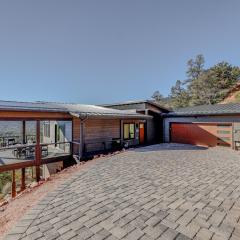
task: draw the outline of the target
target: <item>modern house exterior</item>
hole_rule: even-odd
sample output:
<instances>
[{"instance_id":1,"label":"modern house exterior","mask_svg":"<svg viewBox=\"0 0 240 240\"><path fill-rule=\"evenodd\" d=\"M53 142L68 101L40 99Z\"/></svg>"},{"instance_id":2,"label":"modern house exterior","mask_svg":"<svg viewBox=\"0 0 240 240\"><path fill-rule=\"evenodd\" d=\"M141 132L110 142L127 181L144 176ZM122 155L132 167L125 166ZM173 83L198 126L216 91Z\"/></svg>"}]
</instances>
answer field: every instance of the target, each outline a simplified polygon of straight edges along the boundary
<instances>
[{"instance_id":1,"label":"modern house exterior","mask_svg":"<svg viewBox=\"0 0 240 240\"><path fill-rule=\"evenodd\" d=\"M163 142L163 127L162 129L163 123L163 114L169 112L169 110L157 103L153 101L149 100L143 100L139 101L131 101L111 104L107 104L101 105L108 108L111 108L121 110L129 110L139 114L143 114L147 116L151 116L151 118L147 119L145 122L140 125L140 130L143 134L140 134L140 143L143 144L154 144Z\"/></svg>"},{"instance_id":2,"label":"modern house exterior","mask_svg":"<svg viewBox=\"0 0 240 240\"><path fill-rule=\"evenodd\" d=\"M41 175L45 172L44 167L50 164L61 163L61 165L54 165L53 168L58 169L71 164L73 160L77 161L86 156L97 154L104 151L120 149L122 147L127 147L165 142L183 143L206 146L227 146L237 150L240 146L240 104L236 103L198 106L179 109L171 111L152 101L139 101L111 104L101 106L76 104L38 102L20 102L0 101L0 172L18 169L22 169L22 176L24 176L26 167L36 167L36 179L39 180Z\"/></svg>"},{"instance_id":3,"label":"modern house exterior","mask_svg":"<svg viewBox=\"0 0 240 240\"><path fill-rule=\"evenodd\" d=\"M190 144L208 146L227 146L236 149L240 146L240 103L230 103L228 104L204 105L200 106L181 108L174 111L168 113L164 115L164 142L170 142L185 143Z\"/></svg>"},{"instance_id":4,"label":"modern house exterior","mask_svg":"<svg viewBox=\"0 0 240 240\"><path fill-rule=\"evenodd\" d=\"M118 109L135 111L134 112L152 116L152 119L147 119L144 124L145 134L145 144L151 144L165 142L183 143L196 145L200 145L209 147L214 146L224 146L236 149L240 147L240 103L234 103L197 106L177 109L172 111L163 107L154 101L146 100L144 101L134 101L112 104L106 104L102 106Z\"/></svg>"},{"instance_id":5,"label":"modern house exterior","mask_svg":"<svg viewBox=\"0 0 240 240\"><path fill-rule=\"evenodd\" d=\"M137 146L140 142L140 125L153 117L130 111L119 110L90 105L57 103L37 102L20 102L0 101L0 124L4 128L9 128L7 132L4 136L0 136L0 172L35 166L38 180L40 176L40 166L50 163L60 161L68 162L75 156L80 158L91 153L106 150L115 149L120 146Z\"/></svg>"}]
</instances>

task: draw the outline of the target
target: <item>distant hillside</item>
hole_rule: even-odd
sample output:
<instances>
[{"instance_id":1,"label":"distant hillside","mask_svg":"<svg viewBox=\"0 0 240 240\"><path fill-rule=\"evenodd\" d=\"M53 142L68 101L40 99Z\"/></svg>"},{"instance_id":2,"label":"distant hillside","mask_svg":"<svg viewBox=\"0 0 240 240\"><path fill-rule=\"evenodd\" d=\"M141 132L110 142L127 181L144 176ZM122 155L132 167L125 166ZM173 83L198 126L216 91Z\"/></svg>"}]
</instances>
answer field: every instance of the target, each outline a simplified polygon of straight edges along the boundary
<instances>
[{"instance_id":1,"label":"distant hillside","mask_svg":"<svg viewBox=\"0 0 240 240\"><path fill-rule=\"evenodd\" d=\"M0 136L13 136L11 135L21 136L22 132L22 122L18 121L0 121ZM27 121L26 124L26 134L33 135L35 134L35 122L31 121Z\"/></svg>"},{"instance_id":2,"label":"distant hillside","mask_svg":"<svg viewBox=\"0 0 240 240\"><path fill-rule=\"evenodd\" d=\"M238 84L232 88L227 95L227 97L219 104L232 103L240 102L240 84Z\"/></svg>"}]
</instances>

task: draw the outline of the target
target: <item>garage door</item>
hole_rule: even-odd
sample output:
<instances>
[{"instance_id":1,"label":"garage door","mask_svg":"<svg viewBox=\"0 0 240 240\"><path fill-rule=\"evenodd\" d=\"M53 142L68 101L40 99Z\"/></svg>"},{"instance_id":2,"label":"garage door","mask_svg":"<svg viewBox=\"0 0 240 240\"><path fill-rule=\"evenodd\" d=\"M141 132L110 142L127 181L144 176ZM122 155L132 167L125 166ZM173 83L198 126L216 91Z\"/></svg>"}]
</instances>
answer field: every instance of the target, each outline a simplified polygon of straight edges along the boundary
<instances>
[{"instance_id":1,"label":"garage door","mask_svg":"<svg viewBox=\"0 0 240 240\"><path fill-rule=\"evenodd\" d=\"M197 145L213 147L216 146L232 146L232 126L231 124L211 123L172 123L170 128L171 134L171 142L179 143L183 143Z\"/></svg>"}]
</instances>

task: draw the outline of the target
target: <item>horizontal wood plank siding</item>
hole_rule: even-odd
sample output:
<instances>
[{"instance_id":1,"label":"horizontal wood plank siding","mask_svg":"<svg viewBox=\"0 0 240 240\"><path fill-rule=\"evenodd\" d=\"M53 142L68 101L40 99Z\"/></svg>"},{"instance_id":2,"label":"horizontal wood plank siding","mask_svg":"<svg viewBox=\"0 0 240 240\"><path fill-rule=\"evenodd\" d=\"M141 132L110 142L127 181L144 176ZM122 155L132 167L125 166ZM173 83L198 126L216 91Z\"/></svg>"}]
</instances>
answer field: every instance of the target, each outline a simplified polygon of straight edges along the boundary
<instances>
[{"instance_id":1,"label":"horizontal wood plank siding","mask_svg":"<svg viewBox=\"0 0 240 240\"><path fill-rule=\"evenodd\" d=\"M120 120L118 119L90 119L85 122L84 129L85 150L87 152L102 150L104 150L104 142L106 141L110 141L114 138L119 138L120 140ZM105 146L109 149L110 146ZM109 145L112 143L107 143L107 145Z\"/></svg>"}]
</instances>

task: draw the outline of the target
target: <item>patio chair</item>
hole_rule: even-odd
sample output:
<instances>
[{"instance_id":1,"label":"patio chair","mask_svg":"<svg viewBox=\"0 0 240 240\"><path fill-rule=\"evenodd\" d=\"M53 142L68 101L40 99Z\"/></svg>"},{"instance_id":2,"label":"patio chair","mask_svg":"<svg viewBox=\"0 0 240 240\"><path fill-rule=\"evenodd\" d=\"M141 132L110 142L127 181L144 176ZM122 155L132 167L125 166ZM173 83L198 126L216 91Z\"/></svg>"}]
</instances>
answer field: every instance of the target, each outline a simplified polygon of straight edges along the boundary
<instances>
[{"instance_id":1,"label":"patio chair","mask_svg":"<svg viewBox=\"0 0 240 240\"><path fill-rule=\"evenodd\" d=\"M16 157L19 158L23 157L23 155L26 159L26 153L27 155L26 148L27 147L16 147L18 148L13 151L16 151Z\"/></svg>"},{"instance_id":2,"label":"patio chair","mask_svg":"<svg viewBox=\"0 0 240 240\"><path fill-rule=\"evenodd\" d=\"M48 156L48 145L42 145L41 148L42 156Z\"/></svg>"},{"instance_id":3,"label":"patio chair","mask_svg":"<svg viewBox=\"0 0 240 240\"><path fill-rule=\"evenodd\" d=\"M8 147L10 145L14 145L15 143L15 139L13 138L9 138L8 141Z\"/></svg>"},{"instance_id":4,"label":"patio chair","mask_svg":"<svg viewBox=\"0 0 240 240\"><path fill-rule=\"evenodd\" d=\"M26 147L26 149L27 157L31 157L29 158L34 157L35 153L35 147L33 146L29 147Z\"/></svg>"}]
</instances>

